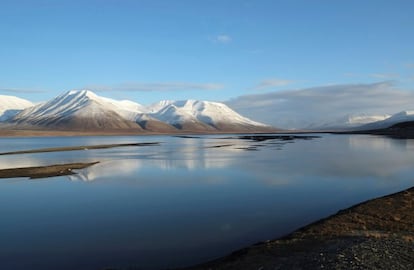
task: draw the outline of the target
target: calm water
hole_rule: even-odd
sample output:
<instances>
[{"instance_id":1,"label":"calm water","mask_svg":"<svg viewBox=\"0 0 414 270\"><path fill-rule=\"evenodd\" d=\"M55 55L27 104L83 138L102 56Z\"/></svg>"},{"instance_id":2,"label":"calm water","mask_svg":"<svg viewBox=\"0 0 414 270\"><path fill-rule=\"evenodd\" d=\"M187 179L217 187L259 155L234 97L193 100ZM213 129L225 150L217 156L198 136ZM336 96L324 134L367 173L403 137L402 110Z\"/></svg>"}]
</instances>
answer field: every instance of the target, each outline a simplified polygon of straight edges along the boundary
<instances>
[{"instance_id":1,"label":"calm water","mask_svg":"<svg viewBox=\"0 0 414 270\"><path fill-rule=\"evenodd\" d=\"M0 269L98 269L135 266L145 269L156 269L200 263L226 254L236 249L261 241L278 237L306 224L364 200L402 190L414 185L414 140L394 140L382 137L356 135L350 136L324 135L316 139L290 141L270 140L263 142L223 138L229 136L203 136L199 138L181 138L164 136L130 137L13 138L0 138L0 152L58 146L140 142L161 142L160 146L150 146L4 156L0 156L0 169L77 162L100 161L97 165L79 171L78 175L32 180L23 178L0 179Z\"/></svg>"}]
</instances>

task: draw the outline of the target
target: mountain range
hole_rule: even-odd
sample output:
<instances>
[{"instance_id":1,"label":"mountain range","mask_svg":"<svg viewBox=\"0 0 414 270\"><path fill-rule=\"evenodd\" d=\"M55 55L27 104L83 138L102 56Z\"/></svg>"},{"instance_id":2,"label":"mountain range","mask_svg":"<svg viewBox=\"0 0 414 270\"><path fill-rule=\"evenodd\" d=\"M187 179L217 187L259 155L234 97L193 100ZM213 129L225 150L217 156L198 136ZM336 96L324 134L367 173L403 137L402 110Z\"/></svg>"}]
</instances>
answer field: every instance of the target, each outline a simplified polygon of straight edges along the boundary
<instances>
[{"instance_id":1,"label":"mountain range","mask_svg":"<svg viewBox=\"0 0 414 270\"><path fill-rule=\"evenodd\" d=\"M313 130L349 130L358 129L368 124L384 120L391 117L393 115L385 114L380 115L360 114L348 114L344 116L330 121L324 122L314 123L309 125L304 129Z\"/></svg>"},{"instance_id":2,"label":"mountain range","mask_svg":"<svg viewBox=\"0 0 414 270\"><path fill-rule=\"evenodd\" d=\"M187 132L205 133L226 132L274 132L280 129L249 119L239 114L223 103L197 100L183 100L179 101L165 100L147 106L128 100L121 101L99 96L90 90L73 90L64 93L48 101L36 104L24 99L12 96L0 95L0 125L1 129L26 130L96 131L108 131L115 132L120 131L172 133ZM399 123L414 121L414 111L403 111L392 115L368 115L364 114L356 115L347 115L341 118L324 123L316 123L307 127L308 130L371 130L387 128Z\"/></svg>"},{"instance_id":3,"label":"mountain range","mask_svg":"<svg viewBox=\"0 0 414 270\"><path fill-rule=\"evenodd\" d=\"M131 130L139 132L235 132L269 132L277 130L268 125L254 121L242 116L231 109L225 104L216 102L192 100L173 101L167 100L146 106L127 100L120 101L100 96L88 90L73 90L64 93L46 102L35 104L26 100L10 96L0 96L0 120L3 127L12 129L49 130L94 131L122 131Z\"/></svg>"},{"instance_id":4,"label":"mountain range","mask_svg":"<svg viewBox=\"0 0 414 270\"><path fill-rule=\"evenodd\" d=\"M380 121L371 122L364 125L358 127L357 129L360 130L371 130L388 128L396 124L407 122L414 121L414 111L402 111L400 112L395 114L391 116Z\"/></svg>"}]
</instances>

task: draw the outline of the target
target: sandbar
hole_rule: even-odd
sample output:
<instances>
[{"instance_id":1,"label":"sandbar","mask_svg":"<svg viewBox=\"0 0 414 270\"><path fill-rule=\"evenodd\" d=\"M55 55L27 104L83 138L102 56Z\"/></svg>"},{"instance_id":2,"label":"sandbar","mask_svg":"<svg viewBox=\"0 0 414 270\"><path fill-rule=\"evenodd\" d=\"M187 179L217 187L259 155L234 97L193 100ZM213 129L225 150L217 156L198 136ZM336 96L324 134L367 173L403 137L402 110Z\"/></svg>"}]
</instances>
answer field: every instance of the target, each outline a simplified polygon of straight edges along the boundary
<instances>
[{"instance_id":1,"label":"sandbar","mask_svg":"<svg viewBox=\"0 0 414 270\"><path fill-rule=\"evenodd\" d=\"M52 177L55 176L72 175L77 173L72 170L80 169L84 169L100 162L89 162L87 163L76 163L58 164L45 166L27 167L20 168L0 169L0 178L12 178L27 177L32 179Z\"/></svg>"}]
</instances>

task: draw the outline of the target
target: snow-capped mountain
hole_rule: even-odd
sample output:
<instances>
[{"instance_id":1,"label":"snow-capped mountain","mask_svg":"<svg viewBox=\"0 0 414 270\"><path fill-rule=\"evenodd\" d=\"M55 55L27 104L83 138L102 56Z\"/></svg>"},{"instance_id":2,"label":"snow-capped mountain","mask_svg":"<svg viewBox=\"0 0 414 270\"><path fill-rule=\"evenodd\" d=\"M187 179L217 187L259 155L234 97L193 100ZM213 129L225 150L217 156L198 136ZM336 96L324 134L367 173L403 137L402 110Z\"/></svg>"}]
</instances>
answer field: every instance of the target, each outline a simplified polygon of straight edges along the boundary
<instances>
[{"instance_id":1,"label":"snow-capped mountain","mask_svg":"<svg viewBox=\"0 0 414 270\"><path fill-rule=\"evenodd\" d=\"M119 101L105 97L101 97L90 91L86 90L77 91L73 89L49 101L27 108L8 120L9 123L23 127L33 128L34 127L78 130L115 129L130 129L145 130L157 132L202 131L235 131L239 132L258 131L273 131L272 127L253 121L240 115L222 103L192 100L178 101L162 101L147 107L128 100Z\"/></svg>"},{"instance_id":2,"label":"snow-capped mountain","mask_svg":"<svg viewBox=\"0 0 414 270\"><path fill-rule=\"evenodd\" d=\"M253 121L240 115L224 104L216 102L201 101L193 100L183 100L181 101L162 101L149 107L149 113L152 117L181 129L193 129L193 128L209 130L236 130L242 128L246 129L269 128L269 127L261 123Z\"/></svg>"},{"instance_id":3,"label":"snow-capped mountain","mask_svg":"<svg viewBox=\"0 0 414 270\"><path fill-rule=\"evenodd\" d=\"M346 119L345 124L351 127L355 127L356 126L370 123L384 120L390 117L391 115L386 114L380 115L373 115L362 114L358 115L349 115Z\"/></svg>"},{"instance_id":4,"label":"snow-capped mountain","mask_svg":"<svg viewBox=\"0 0 414 270\"><path fill-rule=\"evenodd\" d=\"M322 123L316 123L308 126L307 129L316 130L343 130L352 129L359 126L375 122L385 120L391 116L387 114L379 115L357 114L349 114L335 120Z\"/></svg>"},{"instance_id":5,"label":"snow-capped mountain","mask_svg":"<svg viewBox=\"0 0 414 270\"><path fill-rule=\"evenodd\" d=\"M414 121L414 111L403 111L398 113L397 113L383 120L371 123L358 127L359 130L367 130L380 129L387 128L398 123L410 121Z\"/></svg>"},{"instance_id":6,"label":"snow-capped mountain","mask_svg":"<svg viewBox=\"0 0 414 270\"><path fill-rule=\"evenodd\" d=\"M2 95L0 95L0 121L5 121L11 118L26 108L31 107L35 104L27 100L12 96Z\"/></svg>"},{"instance_id":7,"label":"snow-capped mountain","mask_svg":"<svg viewBox=\"0 0 414 270\"><path fill-rule=\"evenodd\" d=\"M103 128L108 129L126 129L133 128L140 129L139 125L134 122L124 118L121 114L129 115L131 106L126 108L122 108L121 102L114 101L113 104L110 99L102 98L90 91L84 90L80 91L69 91L47 102L39 104L30 108L24 110L10 120L14 123L33 126L65 128L86 130ZM135 106L139 107L139 103Z\"/></svg>"}]
</instances>

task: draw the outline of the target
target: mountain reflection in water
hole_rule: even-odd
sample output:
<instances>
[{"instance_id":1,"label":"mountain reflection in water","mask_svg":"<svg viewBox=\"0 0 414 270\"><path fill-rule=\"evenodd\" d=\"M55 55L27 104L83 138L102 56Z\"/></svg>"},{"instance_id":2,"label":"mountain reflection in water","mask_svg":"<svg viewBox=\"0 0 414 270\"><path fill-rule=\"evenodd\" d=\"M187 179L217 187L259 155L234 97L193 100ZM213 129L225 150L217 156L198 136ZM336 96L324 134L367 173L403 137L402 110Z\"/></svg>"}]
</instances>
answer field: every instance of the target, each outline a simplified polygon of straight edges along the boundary
<instances>
[{"instance_id":1,"label":"mountain reflection in water","mask_svg":"<svg viewBox=\"0 0 414 270\"><path fill-rule=\"evenodd\" d=\"M0 148L10 151L38 148L95 144L128 143L158 141L160 145L148 147L128 147L79 151L0 156L0 169L35 166L44 166L57 163L100 162L87 168L75 171L74 175L48 178L42 182L23 179L1 179L0 184L0 212L3 218L0 224L0 259L3 269L95 269L135 267L145 269L171 268L203 262L257 242L282 236L304 225L362 201L408 188L414 184L412 162L414 155L411 141L361 135L321 135L317 138L305 139L280 139L257 140L231 135L180 137L164 136L43 138L0 138Z\"/></svg>"}]
</instances>

